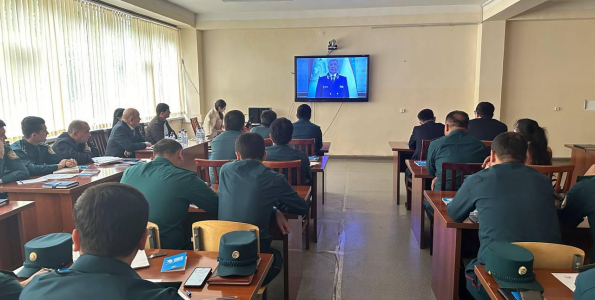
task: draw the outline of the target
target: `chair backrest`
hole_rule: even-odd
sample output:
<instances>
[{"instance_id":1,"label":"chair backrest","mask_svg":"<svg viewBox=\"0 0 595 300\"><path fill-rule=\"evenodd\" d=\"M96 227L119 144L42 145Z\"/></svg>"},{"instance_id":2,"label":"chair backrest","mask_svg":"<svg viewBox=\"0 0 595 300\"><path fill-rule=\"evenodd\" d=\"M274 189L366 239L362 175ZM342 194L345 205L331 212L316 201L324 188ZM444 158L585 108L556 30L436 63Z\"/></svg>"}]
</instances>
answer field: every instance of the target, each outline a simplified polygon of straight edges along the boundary
<instances>
[{"instance_id":1,"label":"chair backrest","mask_svg":"<svg viewBox=\"0 0 595 300\"><path fill-rule=\"evenodd\" d=\"M193 249L196 251L204 251L219 252L220 239L226 233L234 231L253 231L256 235L258 242L258 253L260 253L260 246L259 229L257 226L245 223L227 221L213 220L207 221L200 221L192 224Z\"/></svg>"},{"instance_id":2,"label":"chair backrest","mask_svg":"<svg viewBox=\"0 0 595 300\"><path fill-rule=\"evenodd\" d=\"M449 190L452 191L456 191L457 181L457 177L458 173L461 173L460 180L460 185L462 185L465 179L465 175L470 175L478 172L482 170L482 164L476 164L454 163L446 163L446 162L442 164L442 169L441 186L443 191ZM448 177L448 171L451 171L452 178L451 183L450 189L447 189L446 185L446 181Z\"/></svg>"},{"instance_id":3,"label":"chair backrest","mask_svg":"<svg viewBox=\"0 0 595 300\"><path fill-rule=\"evenodd\" d=\"M273 146L273 144L272 139L268 138L266 138L265 140L264 138L265 146L266 147Z\"/></svg>"},{"instance_id":4,"label":"chair backrest","mask_svg":"<svg viewBox=\"0 0 595 300\"><path fill-rule=\"evenodd\" d=\"M198 126L199 125L197 117L192 117L194 118L190 118L191 125L195 135L197 134L196 129Z\"/></svg>"},{"instance_id":5,"label":"chair backrest","mask_svg":"<svg viewBox=\"0 0 595 300\"><path fill-rule=\"evenodd\" d=\"M301 170L301 160L295 160L293 161L262 161L263 165L269 168L274 171L284 174L291 185L302 185ZM294 176L296 177L294 180Z\"/></svg>"},{"instance_id":6,"label":"chair backrest","mask_svg":"<svg viewBox=\"0 0 595 300\"><path fill-rule=\"evenodd\" d=\"M161 249L160 239L160 235L159 227L155 224L151 222L147 222L147 229L149 230L149 234L147 238L145 248L152 249Z\"/></svg>"},{"instance_id":7,"label":"chair backrest","mask_svg":"<svg viewBox=\"0 0 595 300\"><path fill-rule=\"evenodd\" d=\"M584 260L585 253L582 249L566 245L558 244L534 242L515 242L514 244L518 245L530 251L534 257L534 268L549 269L572 269L574 268L573 264L575 255L580 255L582 258L581 265Z\"/></svg>"},{"instance_id":8,"label":"chair backrest","mask_svg":"<svg viewBox=\"0 0 595 300\"><path fill-rule=\"evenodd\" d=\"M219 184L219 168L226 163L231 162L228 160L217 160L199 159L195 159L195 164L197 168L197 176L207 183L212 184ZM212 168L214 177L214 182L211 182L209 171L210 168Z\"/></svg>"},{"instance_id":9,"label":"chair backrest","mask_svg":"<svg viewBox=\"0 0 595 300\"><path fill-rule=\"evenodd\" d=\"M491 149L492 141L488 141L482 140L482 141L484 144L486 148L487 153L489 156Z\"/></svg>"},{"instance_id":10,"label":"chair backrest","mask_svg":"<svg viewBox=\"0 0 595 300\"><path fill-rule=\"evenodd\" d=\"M571 183L575 166L573 165L557 165L553 166L549 165L530 165L530 166L554 181L554 193L567 193L570 188Z\"/></svg>"},{"instance_id":11,"label":"chair backrest","mask_svg":"<svg viewBox=\"0 0 595 300\"><path fill-rule=\"evenodd\" d=\"M316 152L315 139L292 139L289 143L290 147L305 152L308 156L312 156L316 155Z\"/></svg>"},{"instance_id":12,"label":"chair backrest","mask_svg":"<svg viewBox=\"0 0 595 300\"><path fill-rule=\"evenodd\" d=\"M139 130L142 136L145 137L146 137L146 135L145 128L147 124L145 123L140 123Z\"/></svg>"},{"instance_id":13,"label":"chair backrest","mask_svg":"<svg viewBox=\"0 0 595 300\"><path fill-rule=\"evenodd\" d=\"M425 161L427 158L429 146L431 142L431 140L422 140L422 146L420 155L420 159L421 161Z\"/></svg>"},{"instance_id":14,"label":"chair backrest","mask_svg":"<svg viewBox=\"0 0 595 300\"><path fill-rule=\"evenodd\" d=\"M104 157L107 144L108 137L106 131L102 129L98 130L90 131L91 135L90 140L98 149L99 153L99 155Z\"/></svg>"}]
</instances>

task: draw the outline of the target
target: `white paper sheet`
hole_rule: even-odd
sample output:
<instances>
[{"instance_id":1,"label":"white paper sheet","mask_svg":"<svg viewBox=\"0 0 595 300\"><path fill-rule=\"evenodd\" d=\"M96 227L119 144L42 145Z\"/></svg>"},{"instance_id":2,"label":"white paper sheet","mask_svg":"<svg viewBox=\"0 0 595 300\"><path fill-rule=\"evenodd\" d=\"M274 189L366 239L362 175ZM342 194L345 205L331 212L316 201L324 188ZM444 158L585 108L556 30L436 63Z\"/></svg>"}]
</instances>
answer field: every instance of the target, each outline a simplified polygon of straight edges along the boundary
<instances>
[{"instance_id":1,"label":"white paper sheet","mask_svg":"<svg viewBox=\"0 0 595 300\"><path fill-rule=\"evenodd\" d=\"M145 280L157 283L164 281L161 279L145 279Z\"/></svg>"},{"instance_id":2,"label":"white paper sheet","mask_svg":"<svg viewBox=\"0 0 595 300\"><path fill-rule=\"evenodd\" d=\"M44 176L47 180L56 180L69 179L73 178L78 175L78 173L76 174L51 174Z\"/></svg>"},{"instance_id":3,"label":"white paper sheet","mask_svg":"<svg viewBox=\"0 0 595 300\"><path fill-rule=\"evenodd\" d=\"M131 266L133 269L137 269L141 268L148 267L150 266L146 253L144 250L139 250L137 254L132 262ZM80 255L78 251L73 251L73 261L76 261L79 257Z\"/></svg>"},{"instance_id":4,"label":"white paper sheet","mask_svg":"<svg viewBox=\"0 0 595 300\"><path fill-rule=\"evenodd\" d=\"M26 180L18 181L17 182L18 185L28 184L42 182L47 181L47 180L45 176L34 179L30 179Z\"/></svg>"},{"instance_id":5,"label":"white paper sheet","mask_svg":"<svg viewBox=\"0 0 595 300\"><path fill-rule=\"evenodd\" d=\"M322 164L319 162L310 162L310 166L313 167L311 166L316 166Z\"/></svg>"},{"instance_id":6,"label":"white paper sheet","mask_svg":"<svg viewBox=\"0 0 595 300\"><path fill-rule=\"evenodd\" d=\"M79 172L79 171L78 167L71 167L69 168L63 168L59 170L53 172L53 174L78 174Z\"/></svg>"},{"instance_id":7,"label":"white paper sheet","mask_svg":"<svg viewBox=\"0 0 595 300\"><path fill-rule=\"evenodd\" d=\"M572 291L574 292L575 290L575 282L578 275L578 273L553 273L551 274L555 277Z\"/></svg>"}]
</instances>

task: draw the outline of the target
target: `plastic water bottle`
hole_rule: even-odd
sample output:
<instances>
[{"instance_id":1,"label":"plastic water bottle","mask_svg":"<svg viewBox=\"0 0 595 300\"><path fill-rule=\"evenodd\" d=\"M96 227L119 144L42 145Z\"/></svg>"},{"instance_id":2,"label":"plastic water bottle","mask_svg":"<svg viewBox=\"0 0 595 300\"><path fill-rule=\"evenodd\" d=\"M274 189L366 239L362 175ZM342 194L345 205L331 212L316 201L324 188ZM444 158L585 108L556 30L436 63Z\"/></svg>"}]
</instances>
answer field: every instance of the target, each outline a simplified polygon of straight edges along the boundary
<instances>
[{"instance_id":1,"label":"plastic water bottle","mask_svg":"<svg viewBox=\"0 0 595 300\"><path fill-rule=\"evenodd\" d=\"M182 144L185 148L188 144L188 136L186 131L184 130L186 129L182 129Z\"/></svg>"},{"instance_id":2,"label":"plastic water bottle","mask_svg":"<svg viewBox=\"0 0 595 300\"><path fill-rule=\"evenodd\" d=\"M205 135L203 129L199 126L201 125L197 125L196 130L196 139L197 143L203 143L205 138Z\"/></svg>"}]
</instances>

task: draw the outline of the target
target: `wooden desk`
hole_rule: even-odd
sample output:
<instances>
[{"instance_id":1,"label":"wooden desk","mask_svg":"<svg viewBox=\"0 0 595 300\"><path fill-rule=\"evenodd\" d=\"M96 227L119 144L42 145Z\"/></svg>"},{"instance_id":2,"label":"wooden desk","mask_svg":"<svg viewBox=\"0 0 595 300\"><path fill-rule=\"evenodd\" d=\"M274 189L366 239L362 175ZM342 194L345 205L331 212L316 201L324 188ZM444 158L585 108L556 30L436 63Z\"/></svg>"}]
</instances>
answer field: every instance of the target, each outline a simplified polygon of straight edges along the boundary
<instances>
[{"instance_id":1,"label":"wooden desk","mask_svg":"<svg viewBox=\"0 0 595 300\"><path fill-rule=\"evenodd\" d=\"M261 286L266 275L272 266L273 256L270 254L261 254L261 260L256 273L250 285L245 286L233 285L206 285L202 288L185 288L183 284L191 274L196 267L210 267L214 271L218 264L217 260L218 252L194 251L171 250L155 249L146 249L147 256L156 253L166 253L170 256L185 252L187 253L187 262L185 271L169 272L160 272L165 257L161 257L149 259L150 267L136 270L142 279L161 279L165 282L182 282L181 291L188 290L192 293L190 299L202 299L232 296L238 296L238 299L247 300L255 300L258 298L257 293Z\"/></svg>"},{"instance_id":2,"label":"wooden desk","mask_svg":"<svg viewBox=\"0 0 595 300\"><path fill-rule=\"evenodd\" d=\"M572 185L575 183L578 176L583 176L586 172L595 162L595 150L588 150L575 147L571 144L565 144L565 148L569 148L572 150L571 155L571 164L575 165L575 169L574 169L572 181Z\"/></svg>"},{"instance_id":3,"label":"wooden desk","mask_svg":"<svg viewBox=\"0 0 595 300\"><path fill-rule=\"evenodd\" d=\"M317 151L317 155L319 156L323 156L329 152L330 150L331 142L323 142L323 145L320 150Z\"/></svg>"},{"instance_id":4,"label":"wooden desk","mask_svg":"<svg viewBox=\"0 0 595 300\"><path fill-rule=\"evenodd\" d=\"M423 205L423 192L426 188L425 183L426 179L430 179L434 176L429 175L425 166L421 167L416 165L413 160L406 160L406 165L412 173L412 186L411 209L411 225L413 233L420 246L421 250L427 246L425 242L424 231L425 217Z\"/></svg>"},{"instance_id":5,"label":"wooden desk","mask_svg":"<svg viewBox=\"0 0 595 300\"><path fill-rule=\"evenodd\" d=\"M22 265L24 260L24 245L28 240L24 239L21 213L26 210L31 209L35 206L35 203L31 201L10 201L8 204L0 207L0 242L0 269L9 270L13 270Z\"/></svg>"},{"instance_id":6,"label":"wooden desk","mask_svg":"<svg viewBox=\"0 0 595 300\"><path fill-rule=\"evenodd\" d=\"M541 284L544 289L543 297L549 300L573 300L573 292L556 278L551 273L575 273L575 270L564 270L542 269L535 269L534 271L537 281ZM505 300L498 291L499 286L490 274L485 271L485 266L475 266L474 272L482 283L491 300Z\"/></svg>"},{"instance_id":7,"label":"wooden desk","mask_svg":"<svg viewBox=\"0 0 595 300\"><path fill-rule=\"evenodd\" d=\"M195 141L189 141L188 146L184 147L183 151L184 161L183 168L191 171L196 172L196 166L194 160L195 158L204 159L208 159L208 142L198 143ZM153 148L140 150L135 151L136 158L152 159L153 155Z\"/></svg>"},{"instance_id":8,"label":"wooden desk","mask_svg":"<svg viewBox=\"0 0 595 300\"><path fill-rule=\"evenodd\" d=\"M400 173L406 169L405 161L407 159L411 159L414 152L414 150L409 149L408 145L404 142L392 141L388 141L389 146L393 152L393 200L400 206Z\"/></svg>"},{"instance_id":9,"label":"wooden desk","mask_svg":"<svg viewBox=\"0 0 595 300\"><path fill-rule=\"evenodd\" d=\"M312 175L312 211L313 219L312 217L313 233L313 240L316 244L318 241L319 229L317 220L320 218L320 210L317 208L323 208L318 203L318 178L317 174L320 173L321 175L322 185L322 203L324 206L325 194L325 175L324 170L328 161L329 156L320 156L318 162L321 163L315 166L311 167Z\"/></svg>"},{"instance_id":10,"label":"wooden desk","mask_svg":"<svg viewBox=\"0 0 595 300\"><path fill-rule=\"evenodd\" d=\"M69 189L47 189L41 187L45 182L20 185L16 183L11 183L0 185L0 190L7 192L11 201L35 201L35 207L22 212L22 217L24 237L26 241L45 234L51 233L62 232L71 233L74 228L73 212L72 209L79 196L87 189L102 183L109 182L119 182L126 167L117 167L113 165L102 167L98 167L91 164L87 170L97 170L101 171L97 175L88 177L75 177L67 180L70 181L78 181L79 185Z\"/></svg>"}]
</instances>

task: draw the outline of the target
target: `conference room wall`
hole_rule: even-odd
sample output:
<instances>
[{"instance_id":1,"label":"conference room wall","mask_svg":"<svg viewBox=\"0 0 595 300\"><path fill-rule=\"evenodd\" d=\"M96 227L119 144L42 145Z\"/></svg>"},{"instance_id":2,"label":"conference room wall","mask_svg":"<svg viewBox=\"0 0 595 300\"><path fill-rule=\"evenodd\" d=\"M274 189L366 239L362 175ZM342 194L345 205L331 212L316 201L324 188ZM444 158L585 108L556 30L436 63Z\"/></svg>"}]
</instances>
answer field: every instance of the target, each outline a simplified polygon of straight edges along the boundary
<instances>
[{"instance_id":1,"label":"conference room wall","mask_svg":"<svg viewBox=\"0 0 595 300\"><path fill-rule=\"evenodd\" d=\"M554 157L570 157L570 149L563 148L565 143L595 143L595 137L591 126L595 112L583 110L585 99L595 100L595 20L591 20L509 21L507 25L505 47L502 110L502 119L511 127L518 118L531 118L536 120L547 129L549 136L549 144L553 151ZM555 111L553 107L560 107L561 111Z\"/></svg>"},{"instance_id":2,"label":"conference room wall","mask_svg":"<svg viewBox=\"0 0 595 300\"><path fill-rule=\"evenodd\" d=\"M370 103L344 103L332 126L324 136L324 140L332 142L332 155L357 155L384 156L391 155L387 140L408 140L412 127L418 123L416 115L422 108L432 108L441 122L449 111L457 109L473 112L473 105L477 40L477 25L466 26L414 27L375 29L368 27L348 27L311 29L203 30L202 43L204 71L202 75L204 84L201 99L208 104L222 97L228 104L227 110L239 109L247 113L248 107L272 107L279 116L287 117L291 108L291 119L295 120L295 110L300 103L294 103L294 55L325 55L327 42L336 38L340 49L332 54L371 54L370 81ZM318 103L312 105L314 111L312 121L321 126L324 134L340 106L340 103ZM400 113L400 109L406 109L406 113Z\"/></svg>"}]
</instances>

